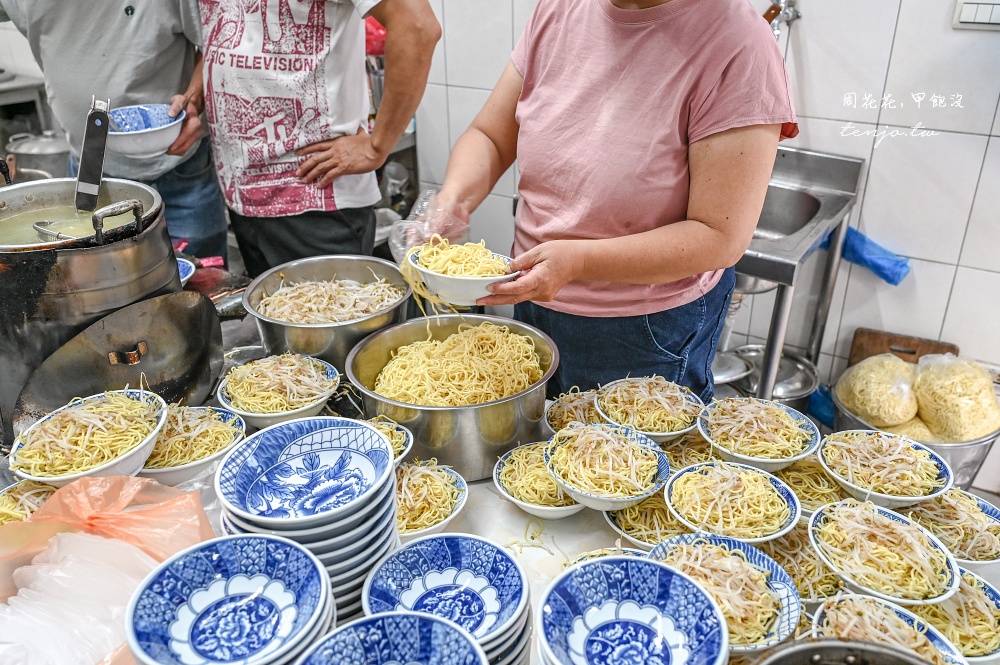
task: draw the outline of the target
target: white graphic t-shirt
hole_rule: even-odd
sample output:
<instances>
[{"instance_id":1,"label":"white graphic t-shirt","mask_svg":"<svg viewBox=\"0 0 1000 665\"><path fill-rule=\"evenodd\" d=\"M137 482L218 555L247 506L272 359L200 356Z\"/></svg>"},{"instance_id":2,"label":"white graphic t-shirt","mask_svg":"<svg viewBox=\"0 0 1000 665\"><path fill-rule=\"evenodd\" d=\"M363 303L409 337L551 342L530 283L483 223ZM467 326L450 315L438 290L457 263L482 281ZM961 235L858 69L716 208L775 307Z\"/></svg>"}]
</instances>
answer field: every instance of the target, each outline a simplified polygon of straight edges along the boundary
<instances>
[{"instance_id":1,"label":"white graphic t-shirt","mask_svg":"<svg viewBox=\"0 0 1000 665\"><path fill-rule=\"evenodd\" d=\"M365 32L362 17L381 0L200 0L203 29L206 107L222 190L230 208L244 216L267 217L294 215L308 211L345 209L372 205L381 199L374 173L338 177L331 186L320 190L315 183L305 184L295 174L296 168L308 157L298 157L294 151L316 142L356 133L366 127L369 109L368 88L365 66Z\"/></svg>"}]
</instances>

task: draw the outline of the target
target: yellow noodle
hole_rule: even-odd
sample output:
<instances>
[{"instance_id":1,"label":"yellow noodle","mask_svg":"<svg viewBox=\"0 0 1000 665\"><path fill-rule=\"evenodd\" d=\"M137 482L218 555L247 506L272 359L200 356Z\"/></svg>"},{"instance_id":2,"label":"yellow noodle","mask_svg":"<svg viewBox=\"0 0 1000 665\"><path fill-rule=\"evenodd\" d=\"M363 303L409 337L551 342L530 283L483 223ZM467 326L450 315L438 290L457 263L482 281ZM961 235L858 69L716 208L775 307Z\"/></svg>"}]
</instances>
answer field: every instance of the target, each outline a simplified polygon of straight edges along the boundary
<instances>
[{"instance_id":1,"label":"yellow noodle","mask_svg":"<svg viewBox=\"0 0 1000 665\"><path fill-rule=\"evenodd\" d=\"M670 551L662 561L690 576L703 587L718 603L726 620L729 631L730 644L739 646L756 644L765 640L780 612L780 602L768 586L769 573L750 564L742 551L698 539L688 544L679 545Z\"/></svg>"},{"instance_id":2,"label":"yellow noodle","mask_svg":"<svg viewBox=\"0 0 1000 665\"><path fill-rule=\"evenodd\" d=\"M982 511L976 498L962 490L952 489L938 497L920 502L902 512L938 537L947 548L958 558L977 561L992 561L1000 559L1000 522L995 521Z\"/></svg>"},{"instance_id":3,"label":"yellow noodle","mask_svg":"<svg viewBox=\"0 0 1000 665\"><path fill-rule=\"evenodd\" d=\"M483 240L478 243L469 242L459 245L453 245L447 239L435 234L429 241L411 251L419 251L417 262L421 267L435 273L452 276L479 277L487 277L508 274L507 261L487 249Z\"/></svg>"},{"instance_id":4,"label":"yellow noodle","mask_svg":"<svg viewBox=\"0 0 1000 665\"><path fill-rule=\"evenodd\" d=\"M634 497L649 491L656 481L659 454L651 448L631 440L610 426L574 424L557 432L549 444L550 468L560 479L572 487L587 493L613 498Z\"/></svg>"},{"instance_id":5,"label":"yellow noodle","mask_svg":"<svg viewBox=\"0 0 1000 665\"><path fill-rule=\"evenodd\" d=\"M839 578L822 562L809 541L808 528L805 522L800 521L790 532L776 539L762 543L758 547L788 572L797 588L800 598L807 602L822 600L836 594L841 586Z\"/></svg>"},{"instance_id":6,"label":"yellow noodle","mask_svg":"<svg viewBox=\"0 0 1000 665\"><path fill-rule=\"evenodd\" d=\"M788 411L772 402L752 398L728 398L717 400L707 411L706 424L713 443L732 453L762 459L786 459L802 453L812 439L812 431L805 420L793 417Z\"/></svg>"},{"instance_id":7,"label":"yellow noodle","mask_svg":"<svg viewBox=\"0 0 1000 665\"><path fill-rule=\"evenodd\" d=\"M973 361L945 356L924 356L920 361L915 390L920 416L932 432L944 442L963 442L977 439L1000 429L1000 405L990 376L985 369Z\"/></svg>"},{"instance_id":8,"label":"yellow noodle","mask_svg":"<svg viewBox=\"0 0 1000 665\"><path fill-rule=\"evenodd\" d=\"M598 391L597 398L600 409L616 424L629 426L643 432L662 433L676 432L690 427L701 410L702 406L688 389L655 375L650 377L630 378L608 385Z\"/></svg>"},{"instance_id":9,"label":"yellow noodle","mask_svg":"<svg viewBox=\"0 0 1000 665\"><path fill-rule=\"evenodd\" d=\"M803 509L813 511L826 504L836 502L849 497L843 490L825 471L817 458L810 456L774 473L774 475L790 486L799 499Z\"/></svg>"},{"instance_id":10,"label":"yellow noodle","mask_svg":"<svg viewBox=\"0 0 1000 665\"><path fill-rule=\"evenodd\" d=\"M818 637L836 637L844 640L872 642L891 645L912 652L935 665L949 665L947 661L924 633L912 627L890 608L873 598L855 595L850 595L828 600L824 605L825 614L821 624L817 626Z\"/></svg>"},{"instance_id":11,"label":"yellow noodle","mask_svg":"<svg viewBox=\"0 0 1000 665\"><path fill-rule=\"evenodd\" d=\"M273 293L262 298L257 307L258 313L272 319L294 323L317 324L355 320L386 309L400 300L404 294L404 290L382 279L367 283L346 279L333 279L326 281L304 281L285 285L283 275L280 287Z\"/></svg>"},{"instance_id":12,"label":"yellow noodle","mask_svg":"<svg viewBox=\"0 0 1000 665\"><path fill-rule=\"evenodd\" d=\"M948 590L949 580L946 554L934 546L918 526L898 522L878 512L874 504L848 499L826 510L816 532L819 547L828 560L843 574L860 586L897 598L912 600L936 598Z\"/></svg>"},{"instance_id":13,"label":"yellow noodle","mask_svg":"<svg viewBox=\"0 0 1000 665\"><path fill-rule=\"evenodd\" d=\"M303 355L286 353L279 356L272 356L234 367L227 376L225 387L226 394L235 409L256 414L269 414L290 411L315 403L319 399L335 390L339 382L338 378L327 378L327 367L318 361Z\"/></svg>"},{"instance_id":14,"label":"yellow noodle","mask_svg":"<svg viewBox=\"0 0 1000 665\"><path fill-rule=\"evenodd\" d=\"M925 422L918 415L912 419L900 425L892 426L887 426L881 429L887 432L906 437L918 442L927 443L934 443L939 441L937 437L932 433Z\"/></svg>"},{"instance_id":15,"label":"yellow noodle","mask_svg":"<svg viewBox=\"0 0 1000 665\"><path fill-rule=\"evenodd\" d=\"M22 481L16 485L0 495L0 525L12 522L27 520L56 490L54 487L33 481Z\"/></svg>"},{"instance_id":16,"label":"yellow noodle","mask_svg":"<svg viewBox=\"0 0 1000 665\"><path fill-rule=\"evenodd\" d=\"M412 463L402 463L396 470L397 524L400 534L412 533L436 526L450 516L460 500L462 493L454 476L446 471L449 467L438 465L434 458L426 461L416 461Z\"/></svg>"},{"instance_id":17,"label":"yellow noodle","mask_svg":"<svg viewBox=\"0 0 1000 665\"><path fill-rule=\"evenodd\" d=\"M581 391L575 386L568 391L560 395L549 408L547 415L549 427L554 431L558 431L573 422L588 423L602 423L603 419L597 410L595 402L596 390Z\"/></svg>"},{"instance_id":18,"label":"yellow noodle","mask_svg":"<svg viewBox=\"0 0 1000 665\"><path fill-rule=\"evenodd\" d=\"M154 449L145 464L145 468L154 469L176 467L206 458L222 450L232 443L240 433L236 427L228 422L223 421L221 416L216 410L185 407L173 403L169 408L166 422L158 436Z\"/></svg>"},{"instance_id":19,"label":"yellow noodle","mask_svg":"<svg viewBox=\"0 0 1000 665\"><path fill-rule=\"evenodd\" d=\"M766 474L742 468L722 462L716 462L680 476L671 486L670 503L686 520L709 532L736 538L760 538L779 532L792 516L789 506L771 483Z\"/></svg>"},{"instance_id":20,"label":"yellow noodle","mask_svg":"<svg viewBox=\"0 0 1000 665\"><path fill-rule=\"evenodd\" d=\"M691 465L718 459L717 455L713 451L711 444L703 438L699 432L695 431L675 440L667 442L661 446L668 458L671 470L675 471Z\"/></svg>"},{"instance_id":21,"label":"yellow noodle","mask_svg":"<svg viewBox=\"0 0 1000 665\"><path fill-rule=\"evenodd\" d=\"M486 322L460 330L441 341L435 340L419 341L399 348L377 377L374 387L376 394L404 403L427 406L468 406L506 398L534 385L543 375L538 354L530 337L510 332L508 327Z\"/></svg>"},{"instance_id":22,"label":"yellow noodle","mask_svg":"<svg viewBox=\"0 0 1000 665\"><path fill-rule=\"evenodd\" d=\"M918 406L913 384L916 374L916 366L892 354L880 354L863 360L846 370L838 381L834 389L838 399L846 409L874 427L901 425L917 415Z\"/></svg>"},{"instance_id":23,"label":"yellow noodle","mask_svg":"<svg viewBox=\"0 0 1000 665\"><path fill-rule=\"evenodd\" d=\"M102 398L83 403L71 402L68 407L43 422L38 423L22 435L23 445L12 454L10 468L33 476L44 477L56 477L84 472L123 456L144 441L155 429L160 413L156 405L131 398L120 392L111 392Z\"/></svg>"},{"instance_id":24,"label":"yellow noodle","mask_svg":"<svg viewBox=\"0 0 1000 665\"><path fill-rule=\"evenodd\" d=\"M953 596L940 603L914 607L912 611L936 628L967 657L979 657L992 654L1000 649L1000 610L987 595L982 581L966 572L962 576L959 591Z\"/></svg>"},{"instance_id":25,"label":"yellow noodle","mask_svg":"<svg viewBox=\"0 0 1000 665\"><path fill-rule=\"evenodd\" d=\"M657 493L628 508L609 513L613 520L623 532L631 537L651 545L656 545L668 538L690 532L690 530L677 520L669 510L661 494Z\"/></svg>"},{"instance_id":26,"label":"yellow noodle","mask_svg":"<svg viewBox=\"0 0 1000 665\"><path fill-rule=\"evenodd\" d=\"M544 457L545 442L520 446L511 451L499 473L499 479L504 488L517 500L537 506L556 507L576 505L575 501L561 490L545 466Z\"/></svg>"},{"instance_id":27,"label":"yellow noodle","mask_svg":"<svg viewBox=\"0 0 1000 665\"><path fill-rule=\"evenodd\" d=\"M849 482L864 489L887 495L916 497L929 495L944 486L946 480L939 476L939 469L927 450L914 448L909 439L880 432L848 431L829 435L822 448L823 457L830 469Z\"/></svg>"},{"instance_id":28,"label":"yellow noodle","mask_svg":"<svg viewBox=\"0 0 1000 665\"><path fill-rule=\"evenodd\" d=\"M372 425L389 439L394 453L394 458L398 458L403 453L407 438L405 431L399 428L398 423L387 416L383 415L379 415L366 421Z\"/></svg>"}]
</instances>

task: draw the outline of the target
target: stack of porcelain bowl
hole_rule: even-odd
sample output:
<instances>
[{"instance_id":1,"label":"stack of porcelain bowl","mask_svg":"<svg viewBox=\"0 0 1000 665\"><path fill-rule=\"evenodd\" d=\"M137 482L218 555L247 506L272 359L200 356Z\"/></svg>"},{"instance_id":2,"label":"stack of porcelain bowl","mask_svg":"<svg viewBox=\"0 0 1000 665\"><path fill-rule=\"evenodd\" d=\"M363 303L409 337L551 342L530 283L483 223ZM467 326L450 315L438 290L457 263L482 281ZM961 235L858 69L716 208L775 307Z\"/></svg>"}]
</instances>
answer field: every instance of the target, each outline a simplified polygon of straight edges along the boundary
<instances>
[{"instance_id":1,"label":"stack of porcelain bowl","mask_svg":"<svg viewBox=\"0 0 1000 665\"><path fill-rule=\"evenodd\" d=\"M529 662L532 627L528 580L522 567L503 547L488 540L467 534L441 534L417 539L405 545L378 563L364 584L362 601L365 615L376 616L386 612L407 611L429 614L450 619L474 636L491 665L523 665Z\"/></svg>"},{"instance_id":2,"label":"stack of porcelain bowl","mask_svg":"<svg viewBox=\"0 0 1000 665\"><path fill-rule=\"evenodd\" d=\"M214 483L222 506L221 527L227 534L256 533L285 537L301 544L316 556L329 574L339 623L361 616L362 584L376 562L398 545L392 449L389 440L368 423L342 418L314 417L281 423L255 433L233 448L219 466Z\"/></svg>"},{"instance_id":3,"label":"stack of porcelain bowl","mask_svg":"<svg viewBox=\"0 0 1000 665\"><path fill-rule=\"evenodd\" d=\"M303 547L286 539L249 534L204 541L166 560L145 579L133 595L127 609L126 634L129 647L137 662L144 665L199 665L203 664L282 665L292 662L332 627L337 618L326 571L316 557Z\"/></svg>"}]
</instances>

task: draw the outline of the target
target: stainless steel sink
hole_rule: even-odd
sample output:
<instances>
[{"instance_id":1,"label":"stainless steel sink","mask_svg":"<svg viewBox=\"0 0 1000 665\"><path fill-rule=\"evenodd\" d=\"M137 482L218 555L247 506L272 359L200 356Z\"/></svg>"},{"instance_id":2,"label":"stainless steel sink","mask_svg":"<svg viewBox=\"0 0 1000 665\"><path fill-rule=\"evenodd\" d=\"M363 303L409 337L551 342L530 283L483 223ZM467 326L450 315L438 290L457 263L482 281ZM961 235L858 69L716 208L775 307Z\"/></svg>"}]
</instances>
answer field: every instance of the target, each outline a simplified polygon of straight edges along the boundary
<instances>
[{"instance_id":1,"label":"stainless steel sink","mask_svg":"<svg viewBox=\"0 0 1000 665\"><path fill-rule=\"evenodd\" d=\"M753 237L757 239L774 240L784 239L805 229L821 207L821 201L816 197L802 190L777 184L769 184L758 225Z\"/></svg>"}]
</instances>

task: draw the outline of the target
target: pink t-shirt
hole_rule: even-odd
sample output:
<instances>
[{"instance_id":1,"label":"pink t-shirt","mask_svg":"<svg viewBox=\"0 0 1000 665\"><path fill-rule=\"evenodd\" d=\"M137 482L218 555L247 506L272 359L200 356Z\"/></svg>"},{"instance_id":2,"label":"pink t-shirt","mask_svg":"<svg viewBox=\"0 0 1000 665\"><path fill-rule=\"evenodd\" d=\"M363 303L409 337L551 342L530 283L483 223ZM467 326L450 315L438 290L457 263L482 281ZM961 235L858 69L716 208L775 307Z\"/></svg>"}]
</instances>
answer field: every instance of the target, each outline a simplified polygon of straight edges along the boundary
<instances>
[{"instance_id":1,"label":"pink t-shirt","mask_svg":"<svg viewBox=\"0 0 1000 665\"><path fill-rule=\"evenodd\" d=\"M520 201L516 217L514 256L545 241L570 238L598 239L640 233L686 219L689 192L688 145L714 133L741 126L782 123L782 139L798 133L783 59L767 23L746 0L676 0L645 10L622 10L607 0L539 0L511 59L525 81L515 114L520 126L517 147ZM719 270L668 283L642 286L580 280L566 285L552 302L539 303L559 312L600 317L644 315L688 304L711 290L722 276Z\"/></svg>"}]
</instances>

